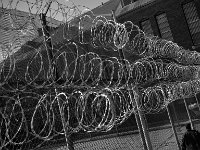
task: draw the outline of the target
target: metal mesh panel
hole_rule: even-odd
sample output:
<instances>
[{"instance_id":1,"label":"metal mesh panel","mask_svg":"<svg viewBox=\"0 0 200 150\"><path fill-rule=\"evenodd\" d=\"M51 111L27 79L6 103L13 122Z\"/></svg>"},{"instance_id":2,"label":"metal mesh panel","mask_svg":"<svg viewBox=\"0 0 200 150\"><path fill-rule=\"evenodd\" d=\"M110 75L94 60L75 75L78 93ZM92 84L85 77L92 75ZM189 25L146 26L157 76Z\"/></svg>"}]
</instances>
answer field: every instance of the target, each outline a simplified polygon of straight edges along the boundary
<instances>
[{"instance_id":1,"label":"metal mesh panel","mask_svg":"<svg viewBox=\"0 0 200 150\"><path fill-rule=\"evenodd\" d=\"M157 150L173 150L171 149L175 150L178 149L177 143L175 137L171 128L169 126L168 128L160 130L159 129L154 131L152 131L150 132L150 136L153 148Z\"/></svg>"},{"instance_id":2,"label":"metal mesh panel","mask_svg":"<svg viewBox=\"0 0 200 150\"><path fill-rule=\"evenodd\" d=\"M136 134L135 132L135 134L117 137L108 138L106 139L102 139L94 141L92 141L77 143L74 146L75 150L122 150L120 149L127 150L133 150L131 149L139 150L143 150L143 147L142 142L138 133ZM178 150L178 148L174 135L170 126L166 126L168 127L160 127L149 132L150 134L152 145L154 150Z\"/></svg>"},{"instance_id":3,"label":"metal mesh panel","mask_svg":"<svg viewBox=\"0 0 200 150\"><path fill-rule=\"evenodd\" d=\"M127 150L136 149L138 150L143 149L142 142L139 134L131 134L133 135L129 135L117 137L107 138L94 141L90 141L82 143L77 143L74 145L75 149L76 150L122 150L120 149Z\"/></svg>"},{"instance_id":4,"label":"metal mesh panel","mask_svg":"<svg viewBox=\"0 0 200 150\"><path fill-rule=\"evenodd\" d=\"M74 149L77 150L126 150L134 150L132 149L139 150L143 150L143 147L142 142L138 133L133 133L135 134L120 136L116 136L108 138L103 138L95 140L90 139L90 140L83 142L76 142L74 145ZM151 142L154 150L178 150L178 148L176 140L171 127L172 126L169 125L165 126L159 127L149 132L151 138ZM176 131L178 135L179 141L181 144L182 137L186 130L184 125L185 125L185 123L183 124L178 126L176 126ZM196 123L195 125L196 129L200 129L200 124ZM64 150L68 150L63 148L65 147L64 146L59 147ZM50 150L61 150L57 148L53 149Z\"/></svg>"}]
</instances>

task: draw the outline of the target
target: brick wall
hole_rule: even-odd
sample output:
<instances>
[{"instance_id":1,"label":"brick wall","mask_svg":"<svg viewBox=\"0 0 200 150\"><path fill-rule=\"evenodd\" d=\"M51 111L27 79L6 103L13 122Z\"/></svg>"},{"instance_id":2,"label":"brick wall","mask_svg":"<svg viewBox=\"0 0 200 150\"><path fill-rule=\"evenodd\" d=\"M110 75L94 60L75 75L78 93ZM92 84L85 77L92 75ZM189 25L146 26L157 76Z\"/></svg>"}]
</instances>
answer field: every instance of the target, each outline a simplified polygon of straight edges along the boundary
<instances>
[{"instance_id":1,"label":"brick wall","mask_svg":"<svg viewBox=\"0 0 200 150\"><path fill-rule=\"evenodd\" d=\"M193 50L192 47L193 46L192 41L192 39L189 31L182 7L182 4L188 1L184 0L158 0L156 1L148 4L138 8L132 10L122 15L117 17L118 22L132 21L134 24L139 25L139 22L145 19L150 19L154 34L160 36L155 16L161 13L165 12L172 32L175 44L176 43L177 43L187 49ZM198 0L194 0L196 6L198 11L199 17L200 15L200 3ZM200 52L200 48L196 48L195 50Z\"/></svg>"}]
</instances>

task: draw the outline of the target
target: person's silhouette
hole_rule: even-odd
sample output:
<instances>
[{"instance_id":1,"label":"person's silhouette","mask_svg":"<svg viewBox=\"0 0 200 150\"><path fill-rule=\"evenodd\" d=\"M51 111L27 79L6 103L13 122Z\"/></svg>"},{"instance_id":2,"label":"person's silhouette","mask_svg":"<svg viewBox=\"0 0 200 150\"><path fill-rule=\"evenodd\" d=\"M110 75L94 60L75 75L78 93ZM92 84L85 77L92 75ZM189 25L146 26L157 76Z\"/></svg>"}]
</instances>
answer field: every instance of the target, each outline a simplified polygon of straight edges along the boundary
<instances>
[{"instance_id":1,"label":"person's silhouette","mask_svg":"<svg viewBox=\"0 0 200 150\"><path fill-rule=\"evenodd\" d=\"M182 142L182 150L200 150L200 134L197 130L193 130L191 129L191 125L189 124L187 124L186 127L187 130L183 137Z\"/></svg>"}]
</instances>

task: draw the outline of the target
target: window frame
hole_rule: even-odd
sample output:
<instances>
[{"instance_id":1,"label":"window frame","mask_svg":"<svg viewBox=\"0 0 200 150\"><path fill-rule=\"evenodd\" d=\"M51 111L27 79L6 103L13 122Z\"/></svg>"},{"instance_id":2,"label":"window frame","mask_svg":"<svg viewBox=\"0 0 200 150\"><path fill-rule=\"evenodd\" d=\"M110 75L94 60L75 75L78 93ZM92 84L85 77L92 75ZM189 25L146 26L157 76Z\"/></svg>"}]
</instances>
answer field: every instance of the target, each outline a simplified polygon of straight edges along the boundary
<instances>
[{"instance_id":1,"label":"window frame","mask_svg":"<svg viewBox=\"0 0 200 150\"><path fill-rule=\"evenodd\" d=\"M200 31L195 33L193 33L194 29L198 29L196 28L194 28L194 24L197 23L198 23L198 20L200 23L200 14L198 10L198 6L197 8L196 4L194 0L187 0L181 3L181 7L183 14L183 15L185 19L186 24L190 35L192 44L193 46L197 46L200 45L200 38L198 43L195 43L196 38L195 40L194 37L199 34L199 38L200 36ZM184 5L190 4L188 3L193 3L195 8L196 14L198 16L195 16L193 21L192 19L192 21L187 19L186 14L184 9ZM191 28L191 24L193 25ZM197 25L199 24L195 25L195 26L199 26ZM196 18L197 17L198 17L198 19Z\"/></svg>"},{"instance_id":2,"label":"window frame","mask_svg":"<svg viewBox=\"0 0 200 150\"><path fill-rule=\"evenodd\" d=\"M152 35L154 35L154 30L153 30L150 18L144 18L146 19L142 19L139 23L139 25L141 29L145 34L150 35L151 35L151 33L145 33L142 23L147 22L145 21L149 21L150 25L149 27L148 25L148 29L150 27L151 32L152 31Z\"/></svg>"},{"instance_id":3,"label":"window frame","mask_svg":"<svg viewBox=\"0 0 200 150\"><path fill-rule=\"evenodd\" d=\"M167 13L163 11L161 12L160 12L156 14L155 13L155 18L159 34L160 37L166 40L173 41L174 41L174 39L172 31L170 25L167 15ZM164 37L163 36L163 35L167 34L165 33L169 33L172 35ZM165 16L166 21L165 19L164 21L163 17L160 17L158 17L164 14ZM162 23L166 22L167 21L168 26L167 24L167 26L159 23ZM159 22L159 20L159 18L161 18L160 20L161 20L163 21ZM167 27L169 30L166 30ZM164 31L162 30L165 29Z\"/></svg>"},{"instance_id":4,"label":"window frame","mask_svg":"<svg viewBox=\"0 0 200 150\"><path fill-rule=\"evenodd\" d=\"M126 5L124 4L124 0L121 0L121 2L122 8L127 6L137 1L140 1L138 0L129 0L132 2Z\"/></svg>"}]
</instances>

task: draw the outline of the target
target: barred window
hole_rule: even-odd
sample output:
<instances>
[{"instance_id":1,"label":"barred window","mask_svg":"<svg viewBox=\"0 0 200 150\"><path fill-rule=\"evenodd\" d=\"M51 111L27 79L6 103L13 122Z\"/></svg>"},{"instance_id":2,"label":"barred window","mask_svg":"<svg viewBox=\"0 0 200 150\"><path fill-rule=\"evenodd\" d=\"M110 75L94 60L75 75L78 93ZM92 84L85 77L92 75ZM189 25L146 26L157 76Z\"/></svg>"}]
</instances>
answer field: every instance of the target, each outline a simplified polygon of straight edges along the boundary
<instances>
[{"instance_id":1,"label":"barred window","mask_svg":"<svg viewBox=\"0 0 200 150\"><path fill-rule=\"evenodd\" d=\"M149 35L153 35L153 30L149 19L146 20L141 22L140 24L142 29L145 33L145 34Z\"/></svg>"},{"instance_id":2,"label":"barred window","mask_svg":"<svg viewBox=\"0 0 200 150\"><path fill-rule=\"evenodd\" d=\"M130 4L135 2L139 0L122 0L123 5L122 3L122 5L123 7Z\"/></svg>"},{"instance_id":3,"label":"barred window","mask_svg":"<svg viewBox=\"0 0 200 150\"><path fill-rule=\"evenodd\" d=\"M167 19L166 13L163 13L157 16L156 17L156 18L160 32L161 36L161 38L171 41L173 41L173 38L171 30Z\"/></svg>"},{"instance_id":4,"label":"barred window","mask_svg":"<svg viewBox=\"0 0 200 150\"><path fill-rule=\"evenodd\" d=\"M123 6L124 6L128 5L132 3L132 0L123 0Z\"/></svg>"},{"instance_id":5,"label":"barred window","mask_svg":"<svg viewBox=\"0 0 200 150\"><path fill-rule=\"evenodd\" d=\"M195 6L194 1L187 3L183 5L183 8L184 12L187 22L192 38L194 45L196 45L200 44L200 17L198 15L197 10Z\"/></svg>"}]
</instances>

